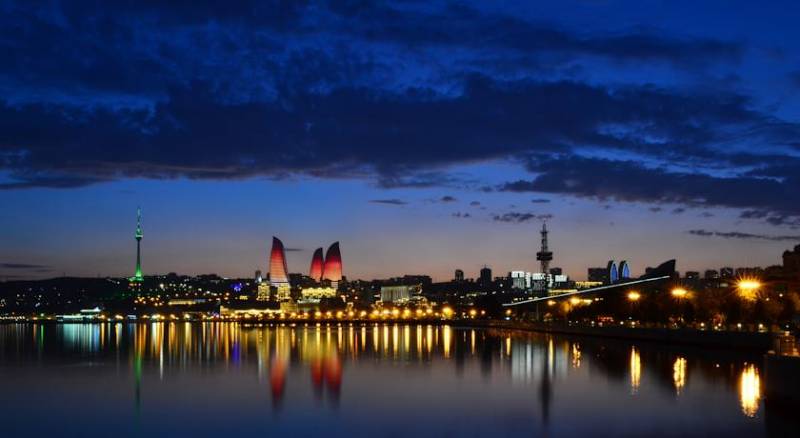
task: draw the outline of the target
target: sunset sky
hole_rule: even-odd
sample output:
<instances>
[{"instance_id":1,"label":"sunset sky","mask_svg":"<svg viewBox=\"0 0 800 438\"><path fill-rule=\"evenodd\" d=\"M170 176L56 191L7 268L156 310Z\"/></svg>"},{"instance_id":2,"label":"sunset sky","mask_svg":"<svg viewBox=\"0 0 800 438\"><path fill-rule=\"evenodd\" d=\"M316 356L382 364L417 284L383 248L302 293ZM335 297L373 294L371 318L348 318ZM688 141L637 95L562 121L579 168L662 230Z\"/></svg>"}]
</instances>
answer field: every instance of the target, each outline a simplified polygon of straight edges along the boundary
<instances>
[{"instance_id":1,"label":"sunset sky","mask_svg":"<svg viewBox=\"0 0 800 438\"><path fill-rule=\"evenodd\" d=\"M585 279L588 266L604 266L608 259L629 259L634 274L673 257L679 270L779 264L782 251L800 242L800 2L562 0L547 6L516 2L239 2L193 1L167 7L163 2L45 2L0 0L0 275L0 279L132 275L134 267L136 207L143 210L143 271L251 277L256 269L266 270L272 235L286 244L290 272L307 272L314 249L340 240L345 275L353 280L425 273L446 281L457 267L473 278L485 263L499 276L516 269L535 270L541 222L547 220L555 262L574 278Z\"/></svg>"}]
</instances>

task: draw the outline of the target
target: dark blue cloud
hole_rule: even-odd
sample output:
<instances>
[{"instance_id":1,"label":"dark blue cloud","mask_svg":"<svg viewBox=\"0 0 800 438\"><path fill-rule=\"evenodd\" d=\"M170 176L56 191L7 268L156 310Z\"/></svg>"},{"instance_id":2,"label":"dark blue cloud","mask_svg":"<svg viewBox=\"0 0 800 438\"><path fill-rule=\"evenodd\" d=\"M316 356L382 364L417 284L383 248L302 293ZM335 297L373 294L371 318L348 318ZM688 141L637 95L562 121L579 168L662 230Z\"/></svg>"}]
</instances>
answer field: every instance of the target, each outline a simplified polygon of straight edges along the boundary
<instances>
[{"instance_id":1,"label":"dark blue cloud","mask_svg":"<svg viewBox=\"0 0 800 438\"><path fill-rule=\"evenodd\" d=\"M239 2L57 2L44 4L9 1L0 5L0 90L0 189L73 188L125 178L194 179L286 178L298 174L324 178L356 178L372 180L378 188L444 187L493 191L484 183L451 171L457 165L496 160L526 163L531 177L501 185L501 191L552 193L600 199L736 208L762 212L760 219L775 225L796 224L800 213L796 199L800 169L800 128L740 88L737 69L752 50L747 41L686 34L610 21L607 31L581 29L475 3L337 1L323 4L299 1ZM696 77L701 86L676 82L679 75ZM798 68L787 77L796 82ZM591 75L606 69L606 77Z\"/></svg>"},{"instance_id":2,"label":"dark blue cloud","mask_svg":"<svg viewBox=\"0 0 800 438\"><path fill-rule=\"evenodd\" d=\"M501 214L497 214L492 217L493 220L498 222L515 223L520 223L527 222L533 220L546 220L552 218L552 215L548 214L538 214L527 212L508 212Z\"/></svg>"},{"instance_id":3,"label":"dark blue cloud","mask_svg":"<svg viewBox=\"0 0 800 438\"><path fill-rule=\"evenodd\" d=\"M376 204L395 205L406 205L409 203L408 202L397 199L378 199L374 200L371 200L368 202Z\"/></svg>"},{"instance_id":4,"label":"dark blue cloud","mask_svg":"<svg viewBox=\"0 0 800 438\"><path fill-rule=\"evenodd\" d=\"M514 192L536 192L565 194L601 200L608 199L631 202L672 203L698 207L729 207L753 210L762 210L761 216L800 216L800 207L796 201L800 183L795 175L785 175L782 179L747 176L715 176L703 173L693 173L671 170L664 167L647 167L638 162L568 156L537 157L529 161L529 169L538 175L533 179L516 181L503 184L499 190ZM747 213L745 217L752 218L753 214Z\"/></svg>"},{"instance_id":5,"label":"dark blue cloud","mask_svg":"<svg viewBox=\"0 0 800 438\"><path fill-rule=\"evenodd\" d=\"M712 231L701 229L696 229L694 230L689 230L688 233L696 236L707 237L718 237L728 239L757 240L780 241L800 241L800 235L770 235L741 232L734 231L730 232Z\"/></svg>"}]
</instances>

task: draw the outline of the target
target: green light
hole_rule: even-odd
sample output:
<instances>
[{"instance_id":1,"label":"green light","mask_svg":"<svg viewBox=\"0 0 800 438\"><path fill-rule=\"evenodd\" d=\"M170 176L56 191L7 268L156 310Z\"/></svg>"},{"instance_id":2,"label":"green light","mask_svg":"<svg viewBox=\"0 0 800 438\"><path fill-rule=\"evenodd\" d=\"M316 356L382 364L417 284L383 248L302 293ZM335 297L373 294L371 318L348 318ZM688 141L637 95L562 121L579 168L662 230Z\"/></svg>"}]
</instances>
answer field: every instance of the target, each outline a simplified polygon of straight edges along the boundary
<instances>
[{"instance_id":1,"label":"green light","mask_svg":"<svg viewBox=\"0 0 800 438\"><path fill-rule=\"evenodd\" d=\"M141 267L141 255L140 246L143 235L141 224L141 208L137 208L137 225L135 234L135 238L137 242L137 254L135 274L130 280L136 282L143 282L143 275Z\"/></svg>"}]
</instances>

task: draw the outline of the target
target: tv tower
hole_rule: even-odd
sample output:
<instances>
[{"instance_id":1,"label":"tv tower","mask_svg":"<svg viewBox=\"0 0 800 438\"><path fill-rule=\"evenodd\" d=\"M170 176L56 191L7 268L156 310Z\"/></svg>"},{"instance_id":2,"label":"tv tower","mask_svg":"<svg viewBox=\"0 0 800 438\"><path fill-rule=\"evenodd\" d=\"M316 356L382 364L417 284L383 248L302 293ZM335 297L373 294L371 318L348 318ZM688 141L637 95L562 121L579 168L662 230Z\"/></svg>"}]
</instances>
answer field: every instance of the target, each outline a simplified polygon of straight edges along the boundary
<instances>
[{"instance_id":1,"label":"tv tower","mask_svg":"<svg viewBox=\"0 0 800 438\"><path fill-rule=\"evenodd\" d=\"M135 234L135 238L137 242L137 254L135 274L132 280L138 282L143 281L142 269L141 268L141 257L140 244L143 236L141 224L141 208L137 208L137 225Z\"/></svg>"},{"instance_id":2,"label":"tv tower","mask_svg":"<svg viewBox=\"0 0 800 438\"><path fill-rule=\"evenodd\" d=\"M553 253L548 248L548 231L546 227L546 222L544 222L541 231L541 250L536 254L537 258L541 265L541 271L544 275L545 281L545 296L549 288L549 265L553 258Z\"/></svg>"}]
</instances>

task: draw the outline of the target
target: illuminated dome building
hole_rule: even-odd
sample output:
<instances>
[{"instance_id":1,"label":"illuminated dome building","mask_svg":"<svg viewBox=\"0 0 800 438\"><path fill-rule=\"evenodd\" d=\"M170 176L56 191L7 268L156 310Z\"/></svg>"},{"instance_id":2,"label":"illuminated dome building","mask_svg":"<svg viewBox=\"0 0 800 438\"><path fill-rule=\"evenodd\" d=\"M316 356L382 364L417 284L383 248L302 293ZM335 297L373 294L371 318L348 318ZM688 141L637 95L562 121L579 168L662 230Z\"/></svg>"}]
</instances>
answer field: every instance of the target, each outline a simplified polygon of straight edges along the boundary
<instances>
[{"instance_id":1,"label":"illuminated dome building","mask_svg":"<svg viewBox=\"0 0 800 438\"><path fill-rule=\"evenodd\" d=\"M619 279L619 271L616 264L613 260L612 260L608 262L607 267L608 277L609 283L615 283L620 280Z\"/></svg>"},{"instance_id":2,"label":"illuminated dome building","mask_svg":"<svg viewBox=\"0 0 800 438\"><path fill-rule=\"evenodd\" d=\"M323 279L333 282L332 285L338 285L338 283L342 278L342 260L339 246L339 242L334 242L328 249L325 256L323 274Z\"/></svg>"},{"instance_id":3,"label":"illuminated dome building","mask_svg":"<svg viewBox=\"0 0 800 438\"><path fill-rule=\"evenodd\" d=\"M620 262L618 270L618 278L619 280L623 280L630 279L631 277L630 268L628 262L624 260Z\"/></svg>"},{"instance_id":4,"label":"illuminated dome building","mask_svg":"<svg viewBox=\"0 0 800 438\"><path fill-rule=\"evenodd\" d=\"M284 247L282 242L277 238L273 236L272 249L270 255L269 271L270 277L270 284L276 287L287 286L289 285L288 276L288 271L287 267Z\"/></svg>"},{"instance_id":5,"label":"illuminated dome building","mask_svg":"<svg viewBox=\"0 0 800 438\"><path fill-rule=\"evenodd\" d=\"M314 280L318 282L322 280L323 274L324 265L323 254L323 248L319 248L314 251L311 263L309 276Z\"/></svg>"}]
</instances>

